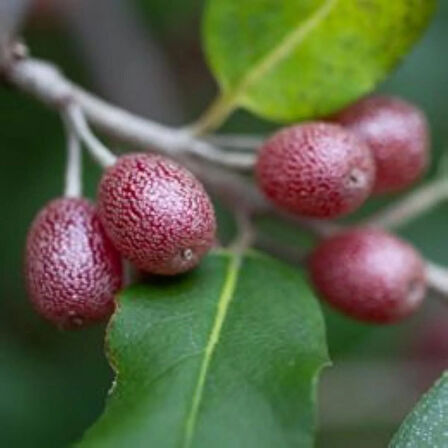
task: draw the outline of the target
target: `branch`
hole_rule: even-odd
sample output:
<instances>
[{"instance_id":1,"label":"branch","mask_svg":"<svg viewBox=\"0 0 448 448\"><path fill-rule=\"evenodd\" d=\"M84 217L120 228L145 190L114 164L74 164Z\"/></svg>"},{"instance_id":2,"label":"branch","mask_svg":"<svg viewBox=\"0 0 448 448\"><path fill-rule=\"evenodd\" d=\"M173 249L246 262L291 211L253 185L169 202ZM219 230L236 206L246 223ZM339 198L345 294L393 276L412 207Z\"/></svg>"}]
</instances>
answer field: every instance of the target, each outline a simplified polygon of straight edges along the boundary
<instances>
[{"instance_id":1,"label":"branch","mask_svg":"<svg viewBox=\"0 0 448 448\"><path fill-rule=\"evenodd\" d=\"M239 208L243 208L248 211L251 215L263 215L274 214L285 220L294 224L308 231L318 238L322 238L327 237L339 231L343 228L340 224L329 221L304 218L275 208L271 203L266 200L259 190L250 179L245 177L240 174L229 171L222 168L210 165L199 164L185 158L183 161L188 167L192 171L200 178L210 191L214 193L230 206L234 208L236 203Z\"/></svg>"},{"instance_id":2,"label":"branch","mask_svg":"<svg viewBox=\"0 0 448 448\"><path fill-rule=\"evenodd\" d=\"M67 117L63 116L64 124L66 132L67 148L67 153L64 196L69 197L80 197L82 194L82 182L81 178L82 174L82 154L80 141L77 134L74 131Z\"/></svg>"},{"instance_id":3,"label":"branch","mask_svg":"<svg viewBox=\"0 0 448 448\"><path fill-rule=\"evenodd\" d=\"M112 165L116 162L116 156L110 152L108 148L101 143L91 131L82 111L77 104L68 104L65 110L66 119L79 139L83 141L90 153L102 168L106 168Z\"/></svg>"},{"instance_id":4,"label":"branch","mask_svg":"<svg viewBox=\"0 0 448 448\"><path fill-rule=\"evenodd\" d=\"M7 80L13 85L52 107L57 108L63 107L69 100L79 105L88 120L109 135L119 140L145 150L153 148L168 155L175 156L182 153L197 156L208 161L233 168L248 169L253 166L254 158L251 154L229 153L211 144L194 137L186 130L180 130L161 125L133 114L106 102L77 86L65 78L59 70L49 63L35 59L12 60L3 70Z\"/></svg>"},{"instance_id":5,"label":"branch","mask_svg":"<svg viewBox=\"0 0 448 448\"><path fill-rule=\"evenodd\" d=\"M248 150L254 150L259 148L263 144L267 137L259 135L233 134L215 134L215 135L206 136L205 140L214 145L221 146L231 149Z\"/></svg>"},{"instance_id":6,"label":"branch","mask_svg":"<svg viewBox=\"0 0 448 448\"><path fill-rule=\"evenodd\" d=\"M258 234L255 243L256 246L264 251L293 265L304 265L310 252L305 249L283 245L267 236L262 234ZM427 283L429 289L430 289L448 305L448 270L446 267L438 265L429 260L425 260Z\"/></svg>"},{"instance_id":7,"label":"branch","mask_svg":"<svg viewBox=\"0 0 448 448\"><path fill-rule=\"evenodd\" d=\"M426 212L440 203L448 199L448 180L443 178L424 185L397 203L386 208L376 215L370 217L365 221L361 223L391 229L396 228L417 217Z\"/></svg>"},{"instance_id":8,"label":"branch","mask_svg":"<svg viewBox=\"0 0 448 448\"><path fill-rule=\"evenodd\" d=\"M448 299L448 269L427 260L426 264L426 268L427 280L430 287L444 299Z\"/></svg>"}]
</instances>

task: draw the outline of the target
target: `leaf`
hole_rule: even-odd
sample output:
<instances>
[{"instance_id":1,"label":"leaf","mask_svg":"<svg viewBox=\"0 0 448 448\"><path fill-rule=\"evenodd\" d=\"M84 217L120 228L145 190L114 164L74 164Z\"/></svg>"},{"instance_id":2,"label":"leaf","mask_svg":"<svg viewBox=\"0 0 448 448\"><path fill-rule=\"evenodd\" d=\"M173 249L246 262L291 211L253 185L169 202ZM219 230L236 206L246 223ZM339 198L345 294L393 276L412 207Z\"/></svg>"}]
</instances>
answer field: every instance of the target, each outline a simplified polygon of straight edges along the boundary
<instances>
[{"instance_id":1,"label":"leaf","mask_svg":"<svg viewBox=\"0 0 448 448\"><path fill-rule=\"evenodd\" d=\"M209 0L205 13L204 30L205 49L209 64L217 79L223 94L210 112L210 128L237 106L242 106L263 117L274 120L287 121L312 118L329 114L372 90L409 50L425 29L435 8L436 0Z\"/></svg>"},{"instance_id":2,"label":"leaf","mask_svg":"<svg viewBox=\"0 0 448 448\"><path fill-rule=\"evenodd\" d=\"M322 316L319 307L305 282L303 274L272 259L253 253L243 258L220 252L207 257L198 269L188 275L170 279L153 280L149 283L133 287L121 295L118 310L110 325L108 336L109 357L117 373L116 383L103 416L87 433L80 447L126 447L233 448L312 447L316 375L328 361Z\"/></svg>"},{"instance_id":3,"label":"leaf","mask_svg":"<svg viewBox=\"0 0 448 448\"><path fill-rule=\"evenodd\" d=\"M390 448L446 448L448 445L448 371L441 378L420 401L404 422L390 444Z\"/></svg>"}]
</instances>

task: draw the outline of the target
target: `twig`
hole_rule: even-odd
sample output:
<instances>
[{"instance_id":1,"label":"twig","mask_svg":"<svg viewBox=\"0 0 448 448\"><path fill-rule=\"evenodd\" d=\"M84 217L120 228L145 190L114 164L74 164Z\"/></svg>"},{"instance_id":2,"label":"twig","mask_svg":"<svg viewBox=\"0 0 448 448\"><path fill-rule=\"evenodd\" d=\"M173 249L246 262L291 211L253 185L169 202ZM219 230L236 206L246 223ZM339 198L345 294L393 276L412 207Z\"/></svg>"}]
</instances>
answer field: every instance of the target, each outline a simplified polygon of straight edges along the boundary
<instances>
[{"instance_id":1,"label":"twig","mask_svg":"<svg viewBox=\"0 0 448 448\"><path fill-rule=\"evenodd\" d=\"M64 195L67 197L80 197L82 194L82 182L81 178L82 174L81 171L82 154L80 141L77 135L74 131L67 118L64 116L64 122L66 131L67 149L66 171L65 178L65 184Z\"/></svg>"},{"instance_id":2,"label":"twig","mask_svg":"<svg viewBox=\"0 0 448 448\"><path fill-rule=\"evenodd\" d=\"M183 161L204 183L210 191L214 193L231 206L236 207L243 208L248 211L253 215L261 215L274 214L289 222L307 230L318 238L328 237L344 228L338 223L329 221L304 218L275 208L271 203L267 201L256 186L247 178L240 174L228 171L222 168L210 165L199 164L187 159Z\"/></svg>"},{"instance_id":3,"label":"twig","mask_svg":"<svg viewBox=\"0 0 448 448\"><path fill-rule=\"evenodd\" d=\"M426 261L426 269L427 279L428 283L432 289L445 299L448 299L448 269L444 267L438 265L430 261Z\"/></svg>"},{"instance_id":4,"label":"twig","mask_svg":"<svg viewBox=\"0 0 448 448\"><path fill-rule=\"evenodd\" d=\"M426 212L438 204L443 201L448 200L448 179L436 179L436 180L423 186L397 203L393 204L374 216L369 218L360 224L367 224L391 229L396 228L406 223L416 217Z\"/></svg>"},{"instance_id":5,"label":"twig","mask_svg":"<svg viewBox=\"0 0 448 448\"><path fill-rule=\"evenodd\" d=\"M253 157L247 154L231 154L193 136L188 131L171 128L145 119L106 102L70 82L52 64L36 59L26 59L15 61L3 68L3 72L9 82L47 104L53 107L60 108L69 100L79 105L89 122L117 139L137 147L147 150L152 147L168 155L188 154L198 156L214 163L234 168L247 169L253 165Z\"/></svg>"},{"instance_id":6,"label":"twig","mask_svg":"<svg viewBox=\"0 0 448 448\"><path fill-rule=\"evenodd\" d=\"M303 266L310 252L301 248L285 246L276 241L271 239L265 235L259 234L256 239L255 245L259 248L268 253L289 263ZM442 266L440 266L426 259L425 264L428 287L448 305L448 269Z\"/></svg>"},{"instance_id":7,"label":"twig","mask_svg":"<svg viewBox=\"0 0 448 448\"><path fill-rule=\"evenodd\" d=\"M220 134L213 135L207 136L205 140L214 145L220 146L232 149L237 149L248 150L252 151L259 148L263 144L266 139L266 137L260 135Z\"/></svg>"},{"instance_id":8,"label":"twig","mask_svg":"<svg viewBox=\"0 0 448 448\"><path fill-rule=\"evenodd\" d=\"M255 238L256 234L253 223L251 219L251 215L247 211L242 208L238 208L235 213L238 229L237 237L231 245L230 247L234 252L238 254L242 254L249 248L250 248Z\"/></svg>"},{"instance_id":9,"label":"twig","mask_svg":"<svg viewBox=\"0 0 448 448\"><path fill-rule=\"evenodd\" d=\"M99 139L98 140L91 131L82 111L78 105L70 103L66 106L65 113L68 121L72 127L73 130L85 144L90 153L94 158L102 167L106 168L112 165L116 162L116 157L111 153L107 147L103 145Z\"/></svg>"},{"instance_id":10,"label":"twig","mask_svg":"<svg viewBox=\"0 0 448 448\"><path fill-rule=\"evenodd\" d=\"M301 217L290 213L285 212L275 209L271 206L270 212L273 212L280 216L283 219L293 224L297 224L298 226L307 230L311 233L318 238L326 238L331 236L343 230L344 230L345 226L333 221L320 220Z\"/></svg>"},{"instance_id":11,"label":"twig","mask_svg":"<svg viewBox=\"0 0 448 448\"><path fill-rule=\"evenodd\" d=\"M253 214L261 214L268 213L273 207L267 202L260 192L249 179L237 173L229 171L219 167L187 159L183 161L201 180L206 185L207 189L221 198L226 203L233 208L235 207L244 209Z\"/></svg>"}]
</instances>

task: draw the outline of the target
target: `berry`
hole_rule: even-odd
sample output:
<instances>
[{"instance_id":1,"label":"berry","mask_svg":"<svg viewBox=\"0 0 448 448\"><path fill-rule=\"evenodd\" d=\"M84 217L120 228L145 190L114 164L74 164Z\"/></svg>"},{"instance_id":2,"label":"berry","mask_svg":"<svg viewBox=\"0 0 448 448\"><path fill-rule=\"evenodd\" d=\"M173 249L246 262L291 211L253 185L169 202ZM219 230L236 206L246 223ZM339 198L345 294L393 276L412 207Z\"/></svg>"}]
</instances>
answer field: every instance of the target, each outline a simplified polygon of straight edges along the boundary
<instances>
[{"instance_id":1,"label":"berry","mask_svg":"<svg viewBox=\"0 0 448 448\"><path fill-rule=\"evenodd\" d=\"M154 274L173 275L187 271L197 265L202 256L210 249L215 240L216 223L213 207L207 194L198 180L187 170L171 160L159 156L142 153L122 156L104 175L99 186L98 205L102 222L107 233L121 254L141 270Z\"/></svg>"},{"instance_id":2,"label":"berry","mask_svg":"<svg viewBox=\"0 0 448 448\"><path fill-rule=\"evenodd\" d=\"M407 188L422 176L428 164L429 154L429 135L427 122L422 112L413 105L398 98L382 96L372 96L363 99L342 111L336 116L335 121L349 129L366 142L373 152L377 167L376 181L374 187L374 193L382 193L395 192Z\"/></svg>"},{"instance_id":3,"label":"berry","mask_svg":"<svg viewBox=\"0 0 448 448\"><path fill-rule=\"evenodd\" d=\"M268 140L260 150L256 168L258 183L267 198L281 208L293 213L305 216L319 218L332 218L352 212L362 204L369 195L374 182L375 168L371 153L365 144L339 125L316 122L284 128Z\"/></svg>"},{"instance_id":4,"label":"berry","mask_svg":"<svg viewBox=\"0 0 448 448\"><path fill-rule=\"evenodd\" d=\"M311 256L309 265L312 280L320 296L330 304L344 313L358 320L380 324L394 322L412 313L421 303L425 294L426 284L424 266L421 258L413 247L396 237L382 230L370 228L361 228L344 232L328 239L320 244Z\"/></svg>"},{"instance_id":5,"label":"berry","mask_svg":"<svg viewBox=\"0 0 448 448\"><path fill-rule=\"evenodd\" d=\"M114 311L114 295L121 286L122 276L122 267L120 257L106 236L97 214L95 206L85 199L71 198L61 198L52 201L42 209L33 222L27 237L26 252L26 277L29 294L32 302L38 313L61 328L76 328L105 319Z\"/></svg>"}]
</instances>

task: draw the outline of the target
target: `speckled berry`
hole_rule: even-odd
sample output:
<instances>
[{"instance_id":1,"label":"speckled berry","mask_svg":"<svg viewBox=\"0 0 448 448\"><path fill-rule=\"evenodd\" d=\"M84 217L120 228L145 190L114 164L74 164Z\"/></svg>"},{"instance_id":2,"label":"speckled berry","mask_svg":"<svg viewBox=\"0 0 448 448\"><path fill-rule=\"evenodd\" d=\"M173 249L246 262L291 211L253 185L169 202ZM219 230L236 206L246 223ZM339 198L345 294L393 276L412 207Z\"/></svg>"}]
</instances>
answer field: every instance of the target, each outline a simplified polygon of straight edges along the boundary
<instances>
[{"instance_id":1,"label":"speckled berry","mask_svg":"<svg viewBox=\"0 0 448 448\"><path fill-rule=\"evenodd\" d=\"M213 245L215 238L216 224L214 210L209 197L200 183L189 171L176 163L163 157L144 153L125 155L105 172L100 184L98 198L98 205L102 222L109 236L120 253L138 268L146 272L165 275L173 275L187 271L196 266L202 257Z\"/></svg>"},{"instance_id":2,"label":"speckled berry","mask_svg":"<svg viewBox=\"0 0 448 448\"><path fill-rule=\"evenodd\" d=\"M371 149L375 158L377 170L374 193L382 193L395 192L407 188L422 176L428 164L429 154L429 133L426 119L422 112L415 106L398 98L385 96L373 96L367 97L345 109L335 117L335 121L353 132L367 143Z\"/></svg>"},{"instance_id":3,"label":"speckled berry","mask_svg":"<svg viewBox=\"0 0 448 448\"><path fill-rule=\"evenodd\" d=\"M424 266L421 258L414 248L400 239L382 230L370 228L359 228L342 233L328 239L320 244L311 256L309 264L312 281L321 298L342 312L358 320L380 324L395 322L411 314L421 303L425 295L426 283Z\"/></svg>"},{"instance_id":4,"label":"speckled berry","mask_svg":"<svg viewBox=\"0 0 448 448\"><path fill-rule=\"evenodd\" d=\"M375 169L373 158L367 146L355 136L338 125L318 122L311 122L304 124L285 128L269 139L261 148L256 167L256 174L259 185L266 197L279 207L287 211L308 217L323 218L334 218L352 212L366 200L370 193L374 181Z\"/></svg>"},{"instance_id":5,"label":"speckled berry","mask_svg":"<svg viewBox=\"0 0 448 448\"><path fill-rule=\"evenodd\" d=\"M122 270L121 259L104 232L94 205L85 199L71 198L61 198L52 201L42 209L33 222L27 237L25 267L27 286L30 298L37 312L61 328L72 329L106 319L114 310L114 295L121 286L122 278Z\"/></svg>"}]
</instances>

